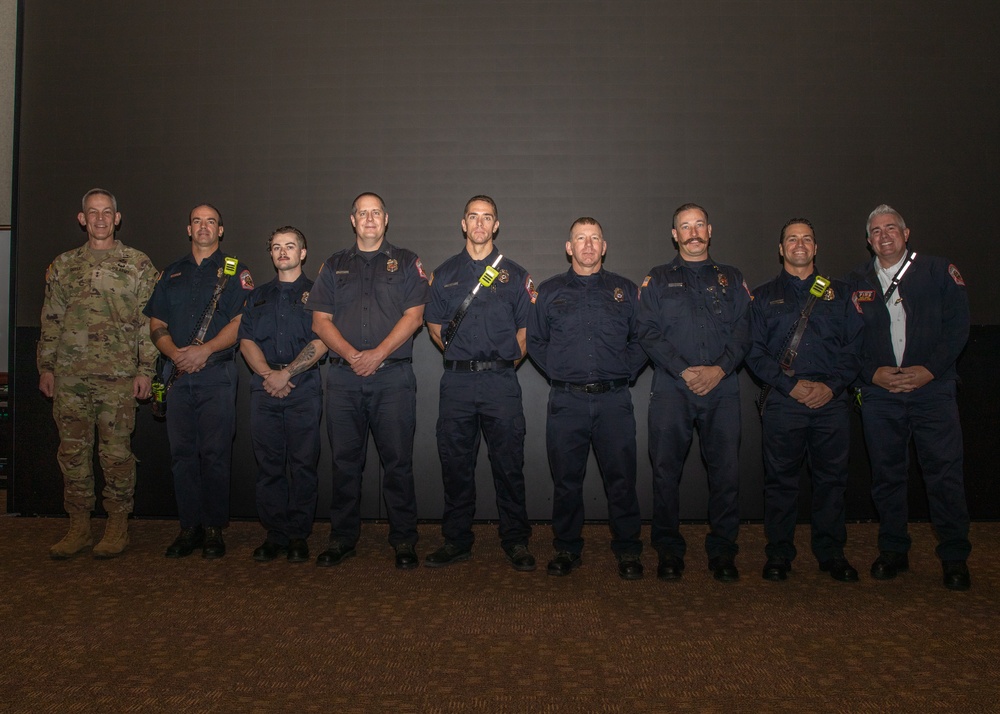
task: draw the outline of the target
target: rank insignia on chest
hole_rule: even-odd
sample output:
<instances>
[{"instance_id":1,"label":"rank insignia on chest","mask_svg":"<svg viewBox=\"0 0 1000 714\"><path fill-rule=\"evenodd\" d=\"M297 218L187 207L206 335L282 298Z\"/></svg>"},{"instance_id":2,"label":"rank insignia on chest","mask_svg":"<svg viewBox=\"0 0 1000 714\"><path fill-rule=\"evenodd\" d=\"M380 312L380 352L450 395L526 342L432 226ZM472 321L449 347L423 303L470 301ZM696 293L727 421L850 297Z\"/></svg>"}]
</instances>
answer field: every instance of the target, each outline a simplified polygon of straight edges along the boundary
<instances>
[{"instance_id":1,"label":"rank insignia on chest","mask_svg":"<svg viewBox=\"0 0 1000 714\"><path fill-rule=\"evenodd\" d=\"M499 270L497 278L499 282L505 284L509 282L510 276L509 272L505 269Z\"/></svg>"},{"instance_id":2,"label":"rank insignia on chest","mask_svg":"<svg viewBox=\"0 0 1000 714\"><path fill-rule=\"evenodd\" d=\"M835 294L832 287L826 290L823 294L822 299L825 301L831 301L835 299Z\"/></svg>"},{"instance_id":3,"label":"rank insignia on chest","mask_svg":"<svg viewBox=\"0 0 1000 714\"><path fill-rule=\"evenodd\" d=\"M389 258L386 263L386 268L387 272L393 273L398 271L399 266L397 260L393 258Z\"/></svg>"},{"instance_id":4,"label":"rank insignia on chest","mask_svg":"<svg viewBox=\"0 0 1000 714\"><path fill-rule=\"evenodd\" d=\"M300 301L303 304L307 304L309 297L309 291L304 291L301 296Z\"/></svg>"},{"instance_id":5,"label":"rank insignia on chest","mask_svg":"<svg viewBox=\"0 0 1000 714\"><path fill-rule=\"evenodd\" d=\"M723 288L728 287L729 283L728 279L724 273L720 272L717 275L718 280L718 284Z\"/></svg>"},{"instance_id":6,"label":"rank insignia on chest","mask_svg":"<svg viewBox=\"0 0 1000 714\"><path fill-rule=\"evenodd\" d=\"M613 296L615 301L619 303L624 302L625 296L623 291L620 287L616 287L613 292Z\"/></svg>"}]
</instances>

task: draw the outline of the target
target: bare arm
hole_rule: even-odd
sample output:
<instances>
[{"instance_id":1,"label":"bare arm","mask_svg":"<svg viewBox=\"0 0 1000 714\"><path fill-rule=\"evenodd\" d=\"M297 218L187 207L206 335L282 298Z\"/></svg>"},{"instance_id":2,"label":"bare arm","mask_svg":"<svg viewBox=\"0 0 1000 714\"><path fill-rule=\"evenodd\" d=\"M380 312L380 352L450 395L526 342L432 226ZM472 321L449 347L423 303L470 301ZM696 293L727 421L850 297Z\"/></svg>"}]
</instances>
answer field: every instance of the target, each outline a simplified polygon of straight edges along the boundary
<instances>
[{"instance_id":1,"label":"bare arm","mask_svg":"<svg viewBox=\"0 0 1000 714\"><path fill-rule=\"evenodd\" d=\"M312 327L313 332L317 335L327 348L352 364L360 353L342 336L339 330L334 324L332 314L323 312L313 311Z\"/></svg>"},{"instance_id":2,"label":"bare arm","mask_svg":"<svg viewBox=\"0 0 1000 714\"><path fill-rule=\"evenodd\" d=\"M516 334L516 338L521 354L521 358L515 361L518 363L523 360L527 353L526 326L518 330Z\"/></svg>"},{"instance_id":3,"label":"bare arm","mask_svg":"<svg viewBox=\"0 0 1000 714\"><path fill-rule=\"evenodd\" d=\"M385 359L408 340L423 323L424 304L406 309L400 318L385 339L376 347L370 350L365 350L360 352L357 360L352 361L352 370L361 377L373 375Z\"/></svg>"},{"instance_id":4,"label":"bare arm","mask_svg":"<svg viewBox=\"0 0 1000 714\"><path fill-rule=\"evenodd\" d=\"M427 322L428 331L433 343L444 352L444 345L442 335L442 325L440 324Z\"/></svg>"}]
</instances>

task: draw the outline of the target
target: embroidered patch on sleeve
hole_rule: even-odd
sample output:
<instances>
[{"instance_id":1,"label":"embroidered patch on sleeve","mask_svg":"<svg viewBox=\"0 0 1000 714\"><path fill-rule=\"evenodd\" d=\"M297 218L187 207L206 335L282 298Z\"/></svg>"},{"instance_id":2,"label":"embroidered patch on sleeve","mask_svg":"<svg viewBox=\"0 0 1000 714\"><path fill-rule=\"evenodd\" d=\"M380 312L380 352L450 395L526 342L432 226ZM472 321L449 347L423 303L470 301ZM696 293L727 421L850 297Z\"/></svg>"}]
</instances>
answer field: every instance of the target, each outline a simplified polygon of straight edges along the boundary
<instances>
[{"instance_id":1,"label":"embroidered patch on sleeve","mask_svg":"<svg viewBox=\"0 0 1000 714\"><path fill-rule=\"evenodd\" d=\"M640 289L642 288L646 288L649 284L651 280L651 275L646 275L640 287Z\"/></svg>"},{"instance_id":2,"label":"embroidered patch on sleeve","mask_svg":"<svg viewBox=\"0 0 1000 714\"><path fill-rule=\"evenodd\" d=\"M239 277L241 285L244 290L250 290L254 288L254 284L249 269L245 269L240 273Z\"/></svg>"},{"instance_id":3,"label":"embroidered patch on sleeve","mask_svg":"<svg viewBox=\"0 0 1000 714\"><path fill-rule=\"evenodd\" d=\"M535 304L538 294L532 279L530 275L527 275L525 283L525 288L530 298L531 303Z\"/></svg>"},{"instance_id":4,"label":"embroidered patch on sleeve","mask_svg":"<svg viewBox=\"0 0 1000 714\"><path fill-rule=\"evenodd\" d=\"M875 298L875 290L856 290L852 295L851 301L858 313L863 315L863 310L860 303L865 302L873 302Z\"/></svg>"},{"instance_id":5,"label":"embroidered patch on sleeve","mask_svg":"<svg viewBox=\"0 0 1000 714\"><path fill-rule=\"evenodd\" d=\"M949 274L956 284L960 286L965 287L965 283L957 267L953 264L949 264L948 269Z\"/></svg>"},{"instance_id":6,"label":"embroidered patch on sleeve","mask_svg":"<svg viewBox=\"0 0 1000 714\"><path fill-rule=\"evenodd\" d=\"M415 266L421 279L427 280L428 279L422 267L422 264L419 258L416 258Z\"/></svg>"}]
</instances>

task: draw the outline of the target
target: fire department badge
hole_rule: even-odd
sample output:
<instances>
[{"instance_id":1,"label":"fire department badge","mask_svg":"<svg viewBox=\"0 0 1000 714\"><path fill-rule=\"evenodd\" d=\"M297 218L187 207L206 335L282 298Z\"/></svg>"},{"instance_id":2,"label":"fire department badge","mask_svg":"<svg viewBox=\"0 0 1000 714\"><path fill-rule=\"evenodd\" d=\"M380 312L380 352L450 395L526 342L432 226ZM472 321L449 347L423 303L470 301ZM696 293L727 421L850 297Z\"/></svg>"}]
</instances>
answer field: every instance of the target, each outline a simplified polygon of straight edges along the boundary
<instances>
[{"instance_id":1,"label":"fire department badge","mask_svg":"<svg viewBox=\"0 0 1000 714\"><path fill-rule=\"evenodd\" d=\"M217 272L217 278L221 278L222 276L223 269L220 267Z\"/></svg>"},{"instance_id":2,"label":"fire department badge","mask_svg":"<svg viewBox=\"0 0 1000 714\"><path fill-rule=\"evenodd\" d=\"M615 287L613 294L614 300L619 303L624 302L625 296L623 291L621 288Z\"/></svg>"},{"instance_id":3,"label":"fire department badge","mask_svg":"<svg viewBox=\"0 0 1000 714\"><path fill-rule=\"evenodd\" d=\"M723 288L728 287L729 283L728 279L724 273L719 272L717 276L718 280L718 284Z\"/></svg>"},{"instance_id":4,"label":"fire department badge","mask_svg":"<svg viewBox=\"0 0 1000 714\"><path fill-rule=\"evenodd\" d=\"M422 267L422 264L419 258L416 261L415 266L418 272L419 276L423 279L427 280L427 277Z\"/></svg>"},{"instance_id":5,"label":"fire department badge","mask_svg":"<svg viewBox=\"0 0 1000 714\"><path fill-rule=\"evenodd\" d=\"M830 286L824 293L822 297L823 301L830 301L834 300L835 296L833 289Z\"/></svg>"},{"instance_id":6,"label":"fire department badge","mask_svg":"<svg viewBox=\"0 0 1000 714\"><path fill-rule=\"evenodd\" d=\"M530 303L535 304L538 294L532 279L529 274L526 279L525 284L525 288L530 297Z\"/></svg>"},{"instance_id":7,"label":"fire department badge","mask_svg":"<svg viewBox=\"0 0 1000 714\"><path fill-rule=\"evenodd\" d=\"M963 287L966 285L960 273L957 268L954 264L949 264L948 268L948 272L951 277L956 284Z\"/></svg>"},{"instance_id":8,"label":"fire department badge","mask_svg":"<svg viewBox=\"0 0 1000 714\"><path fill-rule=\"evenodd\" d=\"M300 300L302 304L307 304L309 297L309 291L304 291L301 296Z\"/></svg>"},{"instance_id":9,"label":"fire department badge","mask_svg":"<svg viewBox=\"0 0 1000 714\"><path fill-rule=\"evenodd\" d=\"M398 271L398 261L393 258L389 258L386 263L386 268L387 272L393 273Z\"/></svg>"},{"instance_id":10,"label":"fire department badge","mask_svg":"<svg viewBox=\"0 0 1000 714\"><path fill-rule=\"evenodd\" d=\"M510 278L509 272L505 269L500 269L497 278L501 283L505 284L509 282Z\"/></svg>"}]
</instances>

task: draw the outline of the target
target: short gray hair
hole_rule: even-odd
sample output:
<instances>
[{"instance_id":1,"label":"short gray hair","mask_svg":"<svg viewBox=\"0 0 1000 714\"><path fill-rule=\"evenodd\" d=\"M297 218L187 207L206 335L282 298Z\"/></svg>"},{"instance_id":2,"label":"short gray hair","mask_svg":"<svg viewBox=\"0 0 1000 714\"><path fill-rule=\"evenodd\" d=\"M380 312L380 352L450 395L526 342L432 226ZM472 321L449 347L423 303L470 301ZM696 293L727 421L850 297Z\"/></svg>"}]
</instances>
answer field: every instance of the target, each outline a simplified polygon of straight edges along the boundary
<instances>
[{"instance_id":1,"label":"short gray hair","mask_svg":"<svg viewBox=\"0 0 1000 714\"><path fill-rule=\"evenodd\" d=\"M88 198L95 195L103 195L108 197L111 201L113 205L113 209L116 214L118 211L118 206L116 197L111 192L101 188L92 188L84 194L81 203L83 212L86 212L86 203Z\"/></svg>"},{"instance_id":2,"label":"short gray hair","mask_svg":"<svg viewBox=\"0 0 1000 714\"><path fill-rule=\"evenodd\" d=\"M898 224L901 231L906 229L905 221L899 212L887 204L881 204L874 209L870 214L867 220L866 227L866 235L870 238L870 229L872 221L878 216L883 215L894 215L898 220Z\"/></svg>"}]
</instances>

